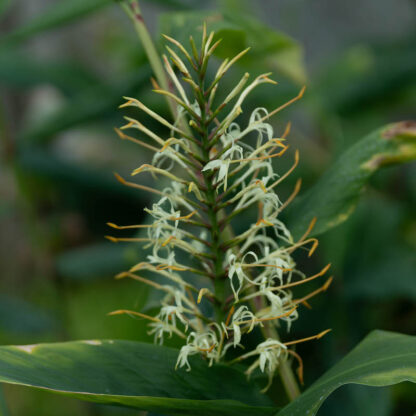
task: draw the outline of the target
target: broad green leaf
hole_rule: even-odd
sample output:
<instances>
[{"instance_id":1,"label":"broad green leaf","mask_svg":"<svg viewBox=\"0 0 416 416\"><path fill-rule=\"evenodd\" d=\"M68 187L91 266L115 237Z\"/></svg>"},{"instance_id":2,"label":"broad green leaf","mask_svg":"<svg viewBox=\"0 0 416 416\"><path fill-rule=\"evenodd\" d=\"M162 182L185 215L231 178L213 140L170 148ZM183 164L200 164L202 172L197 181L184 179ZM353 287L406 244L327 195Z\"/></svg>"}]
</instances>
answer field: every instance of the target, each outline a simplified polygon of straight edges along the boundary
<instances>
[{"instance_id":1,"label":"broad green leaf","mask_svg":"<svg viewBox=\"0 0 416 416\"><path fill-rule=\"evenodd\" d=\"M291 206L288 212L292 230L295 235L302 235L313 218L318 218L312 234L318 235L343 222L351 215L355 208L364 187L371 176L382 167L411 161L416 159L416 121L404 121L390 124L370 134L347 150L322 177L319 181Z\"/></svg>"},{"instance_id":2,"label":"broad green leaf","mask_svg":"<svg viewBox=\"0 0 416 416\"><path fill-rule=\"evenodd\" d=\"M179 12L162 15L160 21L161 32L175 38L187 46L189 45L189 36L193 35L198 42L202 32L202 24L206 21L208 30L216 31L216 39L222 38L221 44L214 53L221 58L230 58L248 47L252 48L249 53L240 62L250 69L260 71L268 69L274 71L276 70L282 74L289 77L296 82L303 83L306 77L303 62L303 55L301 47L295 40L284 34L274 30L255 19L237 12L232 13L222 12Z\"/></svg>"},{"instance_id":3,"label":"broad green leaf","mask_svg":"<svg viewBox=\"0 0 416 416\"><path fill-rule=\"evenodd\" d=\"M45 10L41 11L38 15L30 20L30 21L9 34L3 37L0 43L22 41L36 34L70 23L91 13L113 3L113 0L62 0L55 2Z\"/></svg>"},{"instance_id":4,"label":"broad green leaf","mask_svg":"<svg viewBox=\"0 0 416 416\"><path fill-rule=\"evenodd\" d=\"M393 404L390 387L372 387L353 384L349 384L331 394L323 404L318 413L319 416L381 416L391 416L393 413Z\"/></svg>"},{"instance_id":5,"label":"broad green leaf","mask_svg":"<svg viewBox=\"0 0 416 416\"><path fill-rule=\"evenodd\" d=\"M383 331L374 331L365 338L359 345L326 373L294 401L282 409L276 416L296 416L305 415L312 416L316 414L325 399L335 390L343 385L351 383L372 386L385 386L407 381L416 382L416 337Z\"/></svg>"},{"instance_id":6,"label":"broad green leaf","mask_svg":"<svg viewBox=\"0 0 416 416\"><path fill-rule=\"evenodd\" d=\"M115 405L122 405L169 415L224 416L228 415L265 416L275 414L276 408L270 407L269 399L260 393L255 385L248 382L244 374L236 369L221 365L211 367L199 357L192 360L192 371L188 372L183 369L174 370L178 350L170 348L129 341L94 340L51 344L43 344L23 346L0 346L0 382L45 389L49 391L84 400Z\"/></svg>"}]
</instances>

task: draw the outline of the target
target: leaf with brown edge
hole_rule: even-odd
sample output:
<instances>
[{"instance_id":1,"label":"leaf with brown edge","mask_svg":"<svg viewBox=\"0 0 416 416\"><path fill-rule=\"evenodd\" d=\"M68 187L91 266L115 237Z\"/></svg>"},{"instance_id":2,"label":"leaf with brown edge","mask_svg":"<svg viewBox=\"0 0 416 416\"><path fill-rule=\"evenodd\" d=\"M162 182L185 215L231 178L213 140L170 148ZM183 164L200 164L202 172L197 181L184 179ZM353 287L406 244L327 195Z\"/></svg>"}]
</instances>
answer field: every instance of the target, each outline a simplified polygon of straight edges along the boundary
<instances>
[{"instance_id":1,"label":"leaf with brown edge","mask_svg":"<svg viewBox=\"0 0 416 416\"><path fill-rule=\"evenodd\" d=\"M289 227L295 236L302 235L312 220L316 217L317 221L312 233L314 236L321 234L345 221L353 212L364 188L370 177L380 168L391 165L405 163L416 159L416 121L403 121L385 126L369 134L346 151L323 175L314 186L287 208L289 219Z\"/></svg>"}]
</instances>

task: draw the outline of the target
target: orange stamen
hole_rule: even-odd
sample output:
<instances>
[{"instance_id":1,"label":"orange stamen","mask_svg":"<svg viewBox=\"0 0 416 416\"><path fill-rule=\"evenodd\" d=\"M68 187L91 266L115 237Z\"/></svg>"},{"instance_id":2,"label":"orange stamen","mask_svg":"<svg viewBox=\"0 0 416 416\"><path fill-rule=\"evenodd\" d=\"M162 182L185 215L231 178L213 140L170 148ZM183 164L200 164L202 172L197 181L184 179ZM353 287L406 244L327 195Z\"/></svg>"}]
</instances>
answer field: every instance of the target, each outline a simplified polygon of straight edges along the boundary
<instances>
[{"instance_id":1,"label":"orange stamen","mask_svg":"<svg viewBox=\"0 0 416 416\"><path fill-rule=\"evenodd\" d=\"M198 348L199 351L203 352L207 352L209 353L215 348L216 344L213 344L212 346L206 349L202 348Z\"/></svg>"},{"instance_id":2,"label":"orange stamen","mask_svg":"<svg viewBox=\"0 0 416 416\"><path fill-rule=\"evenodd\" d=\"M296 304L302 303L306 300L307 300L322 292L325 292L329 287L333 280L333 279L332 275L325 283L322 287L314 291L302 298L294 301Z\"/></svg>"},{"instance_id":3,"label":"orange stamen","mask_svg":"<svg viewBox=\"0 0 416 416\"><path fill-rule=\"evenodd\" d=\"M156 270L165 270L167 269L177 271L185 271L189 269L187 268L176 266L162 265L158 265L156 268Z\"/></svg>"},{"instance_id":4,"label":"orange stamen","mask_svg":"<svg viewBox=\"0 0 416 416\"><path fill-rule=\"evenodd\" d=\"M155 89L159 89L161 88L160 85L159 85L154 77L151 77L150 80L153 88Z\"/></svg>"},{"instance_id":5,"label":"orange stamen","mask_svg":"<svg viewBox=\"0 0 416 416\"><path fill-rule=\"evenodd\" d=\"M308 341L322 338L325 335L333 329L328 329L316 335L309 337L285 343L283 344L287 346L296 344Z\"/></svg>"},{"instance_id":6,"label":"orange stamen","mask_svg":"<svg viewBox=\"0 0 416 416\"><path fill-rule=\"evenodd\" d=\"M299 162L299 152L297 149L295 152L295 159L294 163L290 169L282 176L271 185L268 188L269 190L273 188L283 181L286 178L290 175L297 166Z\"/></svg>"},{"instance_id":7,"label":"orange stamen","mask_svg":"<svg viewBox=\"0 0 416 416\"><path fill-rule=\"evenodd\" d=\"M304 302L300 303L308 309L311 310L312 308L312 306L306 301L302 301Z\"/></svg>"},{"instance_id":8,"label":"orange stamen","mask_svg":"<svg viewBox=\"0 0 416 416\"><path fill-rule=\"evenodd\" d=\"M119 310L116 310L107 314L107 315L111 316L125 314L136 316L150 320L155 322L159 322L161 321L157 318L147 315L143 314L139 312L128 310L123 309Z\"/></svg>"},{"instance_id":9,"label":"orange stamen","mask_svg":"<svg viewBox=\"0 0 416 416\"><path fill-rule=\"evenodd\" d=\"M288 311L278 316L265 318L255 319L256 322L260 322L273 320L278 319L289 316L297 309L297 306L295 306L295 307ZM248 322L252 322L252 320L251 320Z\"/></svg>"},{"instance_id":10,"label":"orange stamen","mask_svg":"<svg viewBox=\"0 0 416 416\"><path fill-rule=\"evenodd\" d=\"M250 158L241 159L231 160L230 163L237 163L249 161L263 160L270 159L275 157L279 157L283 155L289 147L287 146L279 152L271 155L268 155Z\"/></svg>"},{"instance_id":11,"label":"orange stamen","mask_svg":"<svg viewBox=\"0 0 416 416\"><path fill-rule=\"evenodd\" d=\"M137 225L119 226L113 223L109 222L107 224L109 227L121 230L125 229L129 229L146 228L153 227L153 225L141 225L143 224Z\"/></svg>"},{"instance_id":12,"label":"orange stamen","mask_svg":"<svg viewBox=\"0 0 416 416\"><path fill-rule=\"evenodd\" d=\"M235 309L235 306L233 305L230 310L227 317L225 324L226 328L228 326Z\"/></svg>"},{"instance_id":13,"label":"orange stamen","mask_svg":"<svg viewBox=\"0 0 416 416\"><path fill-rule=\"evenodd\" d=\"M163 286L150 280L144 278L135 274L128 272L123 272L118 274L114 277L117 279L121 279L127 277L129 277L133 279L149 285L156 288L157 289L163 289Z\"/></svg>"},{"instance_id":14,"label":"orange stamen","mask_svg":"<svg viewBox=\"0 0 416 416\"><path fill-rule=\"evenodd\" d=\"M204 294L209 292L210 291L206 288L201 288L198 294L197 301L197 302L199 305L202 300L202 296L203 298Z\"/></svg>"},{"instance_id":15,"label":"orange stamen","mask_svg":"<svg viewBox=\"0 0 416 416\"><path fill-rule=\"evenodd\" d=\"M258 220L256 224L256 226L258 226L262 224L265 224L267 226L273 226L273 224L272 223L267 221L262 218Z\"/></svg>"},{"instance_id":16,"label":"orange stamen","mask_svg":"<svg viewBox=\"0 0 416 416\"><path fill-rule=\"evenodd\" d=\"M285 128L284 132L282 136L282 139L286 139L289 134L290 134L291 128L291 122L288 122Z\"/></svg>"},{"instance_id":17,"label":"orange stamen","mask_svg":"<svg viewBox=\"0 0 416 416\"><path fill-rule=\"evenodd\" d=\"M179 220L183 220L190 219L197 211L195 210L189 214L185 216L177 217L170 217L169 219L173 221Z\"/></svg>"},{"instance_id":18,"label":"orange stamen","mask_svg":"<svg viewBox=\"0 0 416 416\"><path fill-rule=\"evenodd\" d=\"M112 242L118 243L119 242L145 242L152 241L151 239L147 238L118 238L111 236L107 236L106 234L105 238Z\"/></svg>"},{"instance_id":19,"label":"orange stamen","mask_svg":"<svg viewBox=\"0 0 416 416\"><path fill-rule=\"evenodd\" d=\"M157 148L130 136L127 135L123 133L120 129L116 128L113 130L116 132L120 139L124 140L128 140L134 143L138 144L155 152L159 151L158 150ZM131 124L132 122L128 123Z\"/></svg>"},{"instance_id":20,"label":"orange stamen","mask_svg":"<svg viewBox=\"0 0 416 416\"><path fill-rule=\"evenodd\" d=\"M297 359L299 366L296 371L300 382L303 386L304 383L303 374L303 363L302 359L299 354L298 355L295 351L287 349L287 353L291 354Z\"/></svg>"},{"instance_id":21,"label":"orange stamen","mask_svg":"<svg viewBox=\"0 0 416 416\"><path fill-rule=\"evenodd\" d=\"M117 173L114 173L114 174L116 178L121 184L138 189L143 190L161 195L163 195L164 194L160 191L147 186L142 185L127 181L123 178Z\"/></svg>"},{"instance_id":22,"label":"orange stamen","mask_svg":"<svg viewBox=\"0 0 416 416\"><path fill-rule=\"evenodd\" d=\"M277 287L270 290L279 290L303 284L313 280L325 274L331 266L330 262L328 265L323 268L320 272L314 275L299 281L293 282L283 285Z\"/></svg>"},{"instance_id":23,"label":"orange stamen","mask_svg":"<svg viewBox=\"0 0 416 416\"><path fill-rule=\"evenodd\" d=\"M306 238L310 233L313 229L316 223L317 219L316 217L313 217L307 229L300 239L299 238L299 242L304 241Z\"/></svg>"},{"instance_id":24,"label":"orange stamen","mask_svg":"<svg viewBox=\"0 0 416 416\"><path fill-rule=\"evenodd\" d=\"M254 263L250 264L246 264L241 266L245 268L258 267L270 267L277 268L281 270L286 272L287 271L291 271L294 269L290 268L283 268L283 267L271 264L263 264Z\"/></svg>"},{"instance_id":25,"label":"orange stamen","mask_svg":"<svg viewBox=\"0 0 416 416\"><path fill-rule=\"evenodd\" d=\"M299 192L301 187L302 180L300 179L298 179L295 185L294 191L292 193L282 206L279 209L279 211L283 211L293 200Z\"/></svg>"},{"instance_id":26,"label":"orange stamen","mask_svg":"<svg viewBox=\"0 0 416 416\"><path fill-rule=\"evenodd\" d=\"M173 240L177 238L173 236L168 237L162 244L162 247L164 247L168 244Z\"/></svg>"},{"instance_id":27,"label":"orange stamen","mask_svg":"<svg viewBox=\"0 0 416 416\"><path fill-rule=\"evenodd\" d=\"M261 180L256 180L255 184L260 186L260 188L264 191L262 192L267 193L267 189L266 188Z\"/></svg>"},{"instance_id":28,"label":"orange stamen","mask_svg":"<svg viewBox=\"0 0 416 416\"><path fill-rule=\"evenodd\" d=\"M290 105L296 101L302 98L303 95L306 88L304 85L298 95L269 113L257 122L261 123L272 116Z\"/></svg>"}]
</instances>

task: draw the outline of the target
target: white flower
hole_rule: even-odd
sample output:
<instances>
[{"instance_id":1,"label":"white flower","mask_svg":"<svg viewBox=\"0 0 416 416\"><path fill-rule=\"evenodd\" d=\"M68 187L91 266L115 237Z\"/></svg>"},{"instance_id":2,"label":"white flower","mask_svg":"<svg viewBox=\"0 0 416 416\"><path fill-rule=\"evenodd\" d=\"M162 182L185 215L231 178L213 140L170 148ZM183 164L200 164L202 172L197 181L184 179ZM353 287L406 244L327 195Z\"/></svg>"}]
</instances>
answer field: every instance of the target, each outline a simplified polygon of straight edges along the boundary
<instances>
[{"instance_id":1,"label":"white flower","mask_svg":"<svg viewBox=\"0 0 416 416\"><path fill-rule=\"evenodd\" d=\"M155 245L153 248L153 253L152 255L148 255L147 258L151 264L161 264L169 266L174 266L176 263L175 256L175 252L173 251L168 252L168 254L165 258L160 256L159 253L159 248Z\"/></svg>"},{"instance_id":2,"label":"white flower","mask_svg":"<svg viewBox=\"0 0 416 416\"><path fill-rule=\"evenodd\" d=\"M251 312L247 306L243 305L236 310L233 315L232 320L231 326L234 334L233 345L235 347L240 344L241 338L241 330L240 326L242 323L246 323L250 322L250 327L248 333L253 329L256 322L256 316Z\"/></svg>"},{"instance_id":3,"label":"white flower","mask_svg":"<svg viewBox=\"0 0 416 416\"><path fill-rule=\"evenodd\" d=\"M182 346L178 356L176 364L175 369L184 367L185 366L187 367L187 371L191 371L191 367L188 360L188 356L194 355L199 353L199 350L193 345L185 345L183 346Z\"/></svg>"},{"instance_id":4,"label":"white flower","mask_svg":"<svg viewBox=\"0 0 416 416\"><path fill-rule=\"evenodd\" d=\"M225 190L227 186L227 179L230 162L230 160L226 160L216 159L217 160L213 160L206 164L202 171L207 171L212 170L219 169L217 176L217 181L222 184L223 182Z\"/></svg>"},{"instance_id":5,"label":"white flower","mask_svg":"<svg viewBox=\"0 0 416 416\"><path fill-rule=\"evenodd\" d=\"M178 318L185 326L185 330L186 330L188 326L188 322L185 318L183 314L185 312L183 307L181 306L172 305L168 305L162 307L159 313L158 318L168 324L170 323L172 326L176 328L176 318Z\"/></svg>"},{"instance_id":6,"label":"white flower","mask_svg":"<svg viewBox=\"0 0 416 416\"><path fill-rule=\"evenodd\" d=\"M279 364L278 360L282 352L282 350L286 350L288 348L286 346L277 340L273 339L268 339L261 343L256 347L256 351L259 355L259 369L263 372L273 373Z\"/></svg>"},{"instance_id":7,"label":"white flower","mask_svg":"<svg viewBox=\"0 0 416 416\"><path fill-rule=\"evenodd\" d=\"M282 343L277 340L269 338L265 341L259 344L254 351L250 355L258 354L259 358L247 369L246 373L249 377L256 368L259 368L261 372L266 372L268 375L268 383L262 391L263 392L267 391L271 384L276 370L278 368L280 359L286 358L286 353L284 357L283 354L287 352L287 347Z\"/></svg>"},{"instance_id":8,"label":"white flower","mask_svg":"<svg viewBox=\"0 0 416 416\"><path fill-rule=\"evenodd\" d=\"M211 161L206 164L202 171L207 171L217 169L219 169L216 180L219 184L224 186L224 192L227 188L227 182L228 174L230 163L233 159L233 158L236 153L238 158L243 158L243 151L242 147L234 144L233 140L231 140L231 147L222 154L220 159L216 159Z\"/></svg>"},{"instance_id":9,"label":"white flower","mask_svg":"<svg viewBox=\"0 0 416 416\"><path fill-rule=\"evenodd\" d=\"M170 325L163 321L159 321L157 322L152 322L148 325L152 328L148 333L150 335L154 334L154 343L158 342L160 346L161 345L163 344L164 338L164 334L169 332L169 336L171 336L173 331Z\"/></svg>"},{"instance_id":10,"label":"white flower","mask_svg":"<svg viewBox=\"0 0 416 416\"><path fill-rule=\"evenodd\" d=\"M226 261L229 267L228 273L228 277L230 280L230 284L236 301L238 301L238 294L242 287L245 280L252 282L247 275L243 271L244 260L247 256L251 255L256 261L257 257L255 253L251 251L244 255L241 262L237 262L237 257L233 252L229 251L226 256ZM238 282L237 289L234 285L233 280L234 275L236 275Z\"/></svg>"},{"instance_id":11,"label":"white flower","mask_svg":"<svg viewBox=\"0 0 416 416\"><path fill-rule=\"evenodd\" d=\"M217 351L218 341L216 333L212 330L208 330L208 331L200 333L195 332L191 332L187 339L187 344L182 347L179 353L176 365L176 368L186 366L188 371L190 371L191 367L188 360L188 356L194 355L200 353L205 354L209 360L209 365L211 365L217 357Z\"/></svg>"}]
</instances>

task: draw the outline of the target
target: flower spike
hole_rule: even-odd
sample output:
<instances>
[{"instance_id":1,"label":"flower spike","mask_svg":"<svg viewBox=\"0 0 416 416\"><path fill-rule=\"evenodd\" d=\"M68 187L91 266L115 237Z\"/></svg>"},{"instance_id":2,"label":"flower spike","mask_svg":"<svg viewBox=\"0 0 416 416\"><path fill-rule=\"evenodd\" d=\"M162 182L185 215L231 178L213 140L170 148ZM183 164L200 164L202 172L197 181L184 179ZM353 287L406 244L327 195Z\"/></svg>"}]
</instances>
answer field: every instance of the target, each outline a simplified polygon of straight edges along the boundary
<instances>
[{"instance_id":1,"label":"flower spike","mask_svg":"<svg viewBox=\"0 0 416 416\"><path fill-rule=\"evenodd\" d=\"M266 84L277 85L269 73L261 74L250 81L248 72L217 102L223 76L249 49L244 50L232 58L224 60L212 74L208 63L220 41L203 24L201 48L199 52L192 37L190 51L175 39L165 35L167 55L162 58L171 86L152 81L155 93L167 96L174 105L174 121L169 121L135 98L125 97L126 102L119 108L132 107L152 118L169 131L166 135L157 133L134 118L126 117L126 124L115 131L120 138L134 142L154 152L153 160L134 169L132 175L148 172L163 186L157 189L127 181L116 173L117 180L127 186L153 193L156 198L145 210L152 220L145 224L120 225L110 222L108 226L120 232L137 229L137 235L122 237L106 236L112 242L143 243L149 250L146 259L141 259L128 270L117 275L116 279L129 278L161 293L159 309L153 316L130 310L113 311L110 315L126 314L151 321L149 333L157 343L163 344L165 337L179 336L183 342L174 368L191 370L190 356L202 355L209 365L226 360L232 349L236 357L230 363L250 359L246 372L248 377L257 369L268 376L267 390L277 373L281 372L284 385L292 398L294 394L294 376L289 377L291 360L298 363L297 376L303 384L303 360L292 348L295 344L322 338L329 330L298 340L281 341L277 332L283 326L289 333L293 324L305 311L302 305L310 308L308 300L327 290L332 282L332 276L319 288L296 298L293 292L301 285L305 288L314 280L326 275L331 265L327 265L319 272L308 276L300 271L292 255L295 250L304 249L310 257L318 247L318 240L311 235L316 219L312 220L300 239L295 240L281 217L281 213L293 200L300 190L301 180L297 181L293 191L285 201L277 193L280 184L294 171L299 162L299 152L295 150L293 164L285 173L278 174L273 165L290 151L288 139L291 127L290 122L278 136L268 119L302 97L305 87L295 97L270 112L262 106L248 112L245 98L254 90ZM150 144L125 134L126 129L137 129L151 140ZM249 350L247 340L249 332L256 345ZM234 223L243 229L236 234L231 230ZM247 121L241 121L243 111Z\"/></svg>"}]
</instances>

